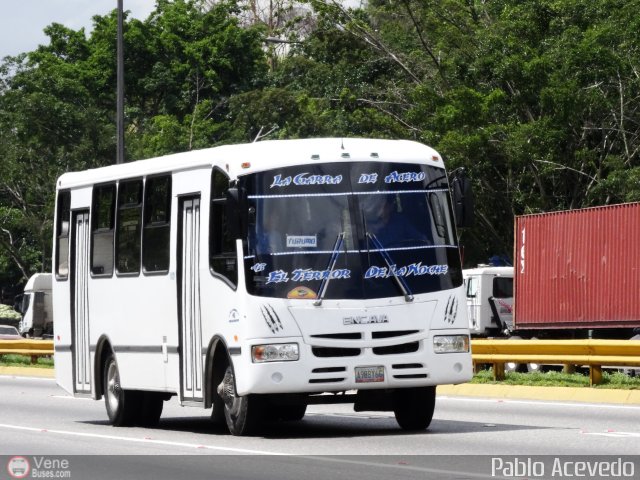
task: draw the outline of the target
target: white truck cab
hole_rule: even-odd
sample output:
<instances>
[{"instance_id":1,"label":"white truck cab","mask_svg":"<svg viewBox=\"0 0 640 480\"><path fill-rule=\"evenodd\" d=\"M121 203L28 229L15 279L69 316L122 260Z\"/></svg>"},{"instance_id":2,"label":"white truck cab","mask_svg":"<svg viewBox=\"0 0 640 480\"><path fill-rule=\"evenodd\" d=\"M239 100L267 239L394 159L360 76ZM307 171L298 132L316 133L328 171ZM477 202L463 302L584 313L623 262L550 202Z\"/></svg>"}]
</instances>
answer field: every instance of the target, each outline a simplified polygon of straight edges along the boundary
<instances>
[{"instance_id":1,"label":"white truck cab","mask_svg":"<svg viewBox=\"0 0 640 480\"><path fill-rule=\"evenodd\" d=\"M471 335L480 336L493 336L503 334L513 329L513 283L514 271L513 267L478 266L480 267L463 271Z\"/></svg>"},{"instance_id":2,"label":"white truck cab","mask_svg":"<svg viewBox=\"0 0 640 480\"><path fill-rule=\"evenodd\" d=\"M19 326L19 331L23 336L32 337L40 337L44 335L53 335L53 327L52 284L51 273L36 273L30 277L25 287L22 299L19 305L22 316Z\"/></svg>"}]
</instances>

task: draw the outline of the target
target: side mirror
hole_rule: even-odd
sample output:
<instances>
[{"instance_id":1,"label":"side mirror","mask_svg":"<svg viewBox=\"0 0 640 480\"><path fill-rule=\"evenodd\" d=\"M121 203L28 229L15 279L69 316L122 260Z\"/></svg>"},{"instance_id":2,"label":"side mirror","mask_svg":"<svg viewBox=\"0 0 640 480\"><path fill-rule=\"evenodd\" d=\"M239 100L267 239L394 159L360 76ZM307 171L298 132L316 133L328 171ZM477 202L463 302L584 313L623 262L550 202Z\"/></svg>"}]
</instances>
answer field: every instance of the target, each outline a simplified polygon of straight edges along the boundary
<instances>
[{"instance_id":1,"label":"side mirror","mask_svg":"<svg viewBox=\"0 0 640 480\"><path fill-rule=\"evenodd\" d=\"M464 169L460 169L455 175L451 184L455 218L457 227L461 228L473 226L475 218L473 193L471 184L471 180L467 177Z\"/></svg>"}]
</instances>

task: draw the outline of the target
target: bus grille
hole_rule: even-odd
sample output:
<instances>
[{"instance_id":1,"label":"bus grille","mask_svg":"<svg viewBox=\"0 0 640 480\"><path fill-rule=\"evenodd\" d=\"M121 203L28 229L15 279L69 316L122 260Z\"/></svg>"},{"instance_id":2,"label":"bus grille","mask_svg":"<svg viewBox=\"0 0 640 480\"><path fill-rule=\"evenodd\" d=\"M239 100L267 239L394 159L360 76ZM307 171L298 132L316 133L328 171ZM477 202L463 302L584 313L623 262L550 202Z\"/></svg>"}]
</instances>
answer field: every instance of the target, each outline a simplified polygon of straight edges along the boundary
<instances>
[{"instance_id":1,"label":"bus grille","mask_svg":"<svg viewBox=\"0 0 640 480\"><path fill-rule=\"evenodd\" d=\"M327 347L312 347L312 351L315 356L320 358L339 357L348 357L357 356L361 354L361 349L355 348L349 348Z\"/></svg>"},{"instance_id":2,"label":"bus grille","mask_svg":"<svg viewBox=\"0 0 640 480\"><path fill-rule=\"evenodd\" d=\"M412 353L418 351L419 347L419 343L417 340L416 342L380 347L373 347L373 353L377 355L386 355L401 354Z\"/></svg>"}]
</instances>

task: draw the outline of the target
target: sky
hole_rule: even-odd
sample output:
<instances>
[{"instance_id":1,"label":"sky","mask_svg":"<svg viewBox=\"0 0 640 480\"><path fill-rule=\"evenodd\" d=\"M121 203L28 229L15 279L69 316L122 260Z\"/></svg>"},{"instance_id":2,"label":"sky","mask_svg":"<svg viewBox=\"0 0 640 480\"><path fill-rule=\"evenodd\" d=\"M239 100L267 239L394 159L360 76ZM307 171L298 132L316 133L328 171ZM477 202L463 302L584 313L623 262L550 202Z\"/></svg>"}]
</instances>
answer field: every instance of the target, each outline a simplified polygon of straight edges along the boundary
<instances>
[{"instance_id":1,"label":"sky","mask_svg":"<svg viewBox=\"0 0 640 480\"><path fill-rule=\"evenodd\" d=\"M87 34L92 30L92 16L97 15L104 15L117 7L117 0L0 0L0 59L8 55L16 55L20 53L33 51L41 44L48 44L48 38L43 32L44 28L54 22L62 24L74 30L84 27ZM123 0L124 10L129 10L132 16L139 19L146 19L155 6L155 0Z\"/></svg>"}]
</instances>

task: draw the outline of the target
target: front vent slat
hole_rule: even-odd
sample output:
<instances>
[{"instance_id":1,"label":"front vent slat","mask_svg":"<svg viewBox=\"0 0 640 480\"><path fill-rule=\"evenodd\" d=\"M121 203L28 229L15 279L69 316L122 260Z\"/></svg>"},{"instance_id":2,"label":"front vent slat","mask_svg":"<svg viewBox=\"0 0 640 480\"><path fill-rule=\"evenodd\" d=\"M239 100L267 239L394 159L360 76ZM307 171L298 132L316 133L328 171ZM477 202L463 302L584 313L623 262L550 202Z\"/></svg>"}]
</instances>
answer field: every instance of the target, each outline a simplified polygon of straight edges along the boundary
<instances>
[{"instance_id":1,"label":"front vent slat","mask_svg":"<svg viewBox=\"0 0 640 480\"><path fill-rule=\"evenodd\" d=\"M377 355L385 355L400 354L413 353L419 350L419 342L413 342L404 344L379 347L373 347L373 353Z\"/></svg>"},{"instance_id":2,"label":"front vent slat","mask_svg":"<svg viewBox=\"0 0 640 480\"><path fill-rule=\"evenodd\" d=\"M344 381L346 379L344 378L327 378L325 379L310 379L309 382L311 384L332 383L335 383Z\"/></svg>"},{"instance_id":3,"label":"front vent slat","mask_svg":"<svg viewBox=\"0 0 640 480\"><path fill-rule=\"evenodd\" d=\"M372 339L377 339L392 338L396 337L412 335L420 332L417 330L407 330L405 331L386 331L372 332Z\"/></svg>"},{"instance_id":4,"label":"front vent slat","mask_svg":"<svg viewBox=\"0 0 640 480\"><path fill-rule=\"evenodd\" d=\"M352 332L348 333L339 333L327 334L311 335L311 338L324 339L347 340L358 340L362 339L362 333Z\"/></svg>"},{"instance_id":5,"label":"front vent slat","mask_svg":"<svg viewBox=\"0 0 640 480\"><path fill-rule=\"evenodd\" d=\"M312 370L312 373L329 373L342 372L346 371L346 367L327 367L323 368L317 368Z\"/></svg>"},{"instance_id":6,"label":"front vent slat","mask_svg":"<svg viewBox=\"0 0 640 480\"><path fill-rule=\"evenodd\" d=\"M396 364L392 365L393 370L394 369L417 369L424 368L424 365L419 363L412 363L408 364Z\"/></svg>"},{"instance_id":7,"label":"front vent slat","mask_svg":"<svg viewBox=\"0 0 640 480\"><path fill-rule=\"evenodd\" d=\"M315 356L320 358L341 357L348 357L357 356L361 354L361 349L353 348L324 347L312 347L312 351Z\"/></svg>"},{"instance_id":8,"label":"front vent slat","mask_svg":"<svg viewBox=\"0 0 640 480\"><path fill-rule=\"evenodd\" d=\"M428 374L408 374L404 375L393 375L393 378L401 380L404 379L421 379L428 378Z\"/></svg>"}]
</instances>

